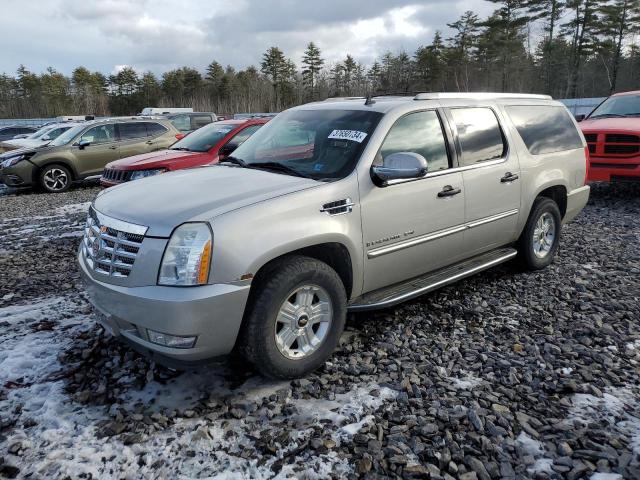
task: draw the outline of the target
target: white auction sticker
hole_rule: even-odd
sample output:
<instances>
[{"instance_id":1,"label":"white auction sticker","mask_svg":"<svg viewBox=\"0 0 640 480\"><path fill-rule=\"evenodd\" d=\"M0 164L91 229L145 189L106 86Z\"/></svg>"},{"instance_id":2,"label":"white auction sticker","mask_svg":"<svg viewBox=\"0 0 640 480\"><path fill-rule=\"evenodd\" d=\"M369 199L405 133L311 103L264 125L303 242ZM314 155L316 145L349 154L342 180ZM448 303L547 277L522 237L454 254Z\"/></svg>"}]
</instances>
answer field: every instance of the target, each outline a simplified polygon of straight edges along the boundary
<instances>
[{"instance_id":1,"label":"white auction sticker","mask_svg":"<svg viewBox=\"0 0 640 480\"><path fill-rule=\"evenodd\" d=\"M361 143L367 137L367 133L359 131L351 130L333 130L328 137L330 139L335 139L357 141L355 142Z\"/></svg>"}]
</instances>

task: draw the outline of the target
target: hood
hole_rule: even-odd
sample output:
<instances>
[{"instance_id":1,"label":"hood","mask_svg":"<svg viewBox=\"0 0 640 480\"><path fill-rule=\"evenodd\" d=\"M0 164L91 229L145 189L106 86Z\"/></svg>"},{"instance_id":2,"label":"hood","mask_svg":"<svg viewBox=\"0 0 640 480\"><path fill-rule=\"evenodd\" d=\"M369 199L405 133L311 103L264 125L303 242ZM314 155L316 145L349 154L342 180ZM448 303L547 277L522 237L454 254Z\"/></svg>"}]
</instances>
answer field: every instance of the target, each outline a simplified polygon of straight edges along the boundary
<instances>
[{"instance_id":1,"label":"hood","mask_svg":"<svg viewBox=\"0 0 640 480\"><path fill-rule=\"evenodd\" d=\"M259 170L225 166L213 166L168 173L119 185L102 191L96 198L94 204L95 209L108 216L132 223L149 227L147 236L168 237L176 226L188 221L203 221L242 207L283 195L317 186L322 184L313 180Z\"/></svg>"},{"instance_id":2,"label":"hood","mask_svg":"<svg viewBox=\"0 0 640 480\"><path fill-rule=\"evenodd\" d=\"M34 153L37 151L33 148L23 147L17 149L9 150L0 154L0 160L19 155L27 153Z\"/></svg>"},{"instance_id":3,"label":"hood","mask_svg":"<svg viewBox=\"0 0 640 480\"><path fill-rule=\"evenodd\" d=\"M626 132L638 134L640 131L640 118L636 117L617 118L613 117L608 117L610 118L586 119L578 124L583 132L593 132L606 131L608 130Z\"/></svg>"},{"instance_id":4,"label":"hood","mask_svg":"<svg viewBox=\"0 0 640 480\"><path fill-rule=\"evenodd\" d=\"M190 164L189 160L194 159L201 159L200 165L210 161L210 156L206 153L181 151L175 150L162 150L133 156L111 162L106 167L119 170L137 170L151 168L158 168L163 167L171 169L175 164L180 164L185 163Z\"/></svg>"},{"instance_id":5,"label":"hood","mask_svg":"<svg viewBox=\"0 0 640 480\"><path fill-rule=\"evenodd\" d=\"M39 139L11 139L13 140L3 142L13 146L29 148L33 148L38 146L45 145L49 142L43 141Z\"/></svg>"}]
</instances>

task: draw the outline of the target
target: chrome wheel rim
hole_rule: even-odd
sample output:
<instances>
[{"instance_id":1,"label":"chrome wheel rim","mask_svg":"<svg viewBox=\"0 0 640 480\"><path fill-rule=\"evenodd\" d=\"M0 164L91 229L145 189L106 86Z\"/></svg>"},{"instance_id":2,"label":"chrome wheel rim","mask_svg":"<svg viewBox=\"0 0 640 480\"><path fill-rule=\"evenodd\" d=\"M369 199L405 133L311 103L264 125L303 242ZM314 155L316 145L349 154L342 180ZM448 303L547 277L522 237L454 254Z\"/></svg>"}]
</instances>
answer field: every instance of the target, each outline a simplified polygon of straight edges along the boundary
<instances>
[{"instance_id":1,"label":"chrome wheel rim","mask_svg":"<svg viewBox=\"0 0 640 480\"><path fill-rule=\"evenodd\" d=\"M331 299L327 291L323 288L316 285L303 285L291 291L281 306L276 317L275 334L276 345L280 353L286 358L296 360L305 358L312 354L323 344L331 327L333 311Z\"/></svg>"},{"instance_id":2,"label":"chrome wheel rim","mask_svg":"<svg viewBox=\"0 0 640 480\"><path fill-rule=\"evenodd\" d=\"M61 190L65 188L68 182L68 178L67 174L64 170L57 168L52 168L47 171L43 178L45 184L48 189L56 191Z\"/></svg>"},{"instance_id":3,"label":"chrome wheel rim","mask_svg":"<svg viewBox=\"0 0 640 480\"><path fill-rule=\"evenodd\" d=\"M556 235L556 223L553 215L548 212L544 212L539 218L534 229L533 238L533 251L537 258L545 258L549 253L553 247Z\"/></svg>"}]
</instances>

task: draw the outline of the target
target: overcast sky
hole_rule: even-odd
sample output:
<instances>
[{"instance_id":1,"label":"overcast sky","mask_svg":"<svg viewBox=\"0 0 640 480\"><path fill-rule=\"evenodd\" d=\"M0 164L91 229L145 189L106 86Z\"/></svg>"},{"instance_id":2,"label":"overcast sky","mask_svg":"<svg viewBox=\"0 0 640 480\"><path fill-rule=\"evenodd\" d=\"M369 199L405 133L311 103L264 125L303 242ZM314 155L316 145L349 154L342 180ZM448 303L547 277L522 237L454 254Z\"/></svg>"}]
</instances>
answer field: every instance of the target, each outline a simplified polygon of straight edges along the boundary
<instances>
[{"instance_id":1,"label":"overcast sky","mask_svg":"<svg viewBox=\"0 0 640 480\"><path fill-rule=\"evenodd\" d=\"M299 65L305 45L311 40L317 43L329 63L343 59L348 52L367 65L387 50L413 53L418 46L430 42L436 29L446 30L446 23L454 21L466 10L472 9L484 18L495 6L483 0L422 0L119 0L0 0L0 71L12 74L21 62L33 71L40 72L51 66L67 75L78 65L109 74L128 64L140 72L150 70L158 74L170 69L186 65L202 70L213 60L239 68L259 64L263 52L270 46L278 46Z\"/></svg>"}]
</instances>

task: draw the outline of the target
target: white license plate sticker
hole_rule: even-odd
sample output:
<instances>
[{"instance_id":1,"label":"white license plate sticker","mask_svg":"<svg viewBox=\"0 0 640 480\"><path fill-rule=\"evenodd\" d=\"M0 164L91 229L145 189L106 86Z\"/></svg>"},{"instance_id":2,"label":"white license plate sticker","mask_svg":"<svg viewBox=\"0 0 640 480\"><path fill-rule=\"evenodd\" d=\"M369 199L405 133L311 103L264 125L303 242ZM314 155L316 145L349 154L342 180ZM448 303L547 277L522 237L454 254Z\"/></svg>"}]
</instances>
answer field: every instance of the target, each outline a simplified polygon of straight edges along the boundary
<instances>
[{"instance_id":1,"label":"white license plate sticker","mask_svg":"<svg viewBox=\"0 0 640 480\"><path fill-rule=\"evenodd\" d=\"M361 143L367 137L367 133L359 131L351 130L333 130L328 137L330 139L348 140L355 141Z\"/></svg>"}]
</instances>

